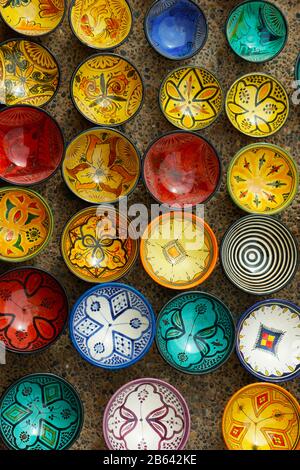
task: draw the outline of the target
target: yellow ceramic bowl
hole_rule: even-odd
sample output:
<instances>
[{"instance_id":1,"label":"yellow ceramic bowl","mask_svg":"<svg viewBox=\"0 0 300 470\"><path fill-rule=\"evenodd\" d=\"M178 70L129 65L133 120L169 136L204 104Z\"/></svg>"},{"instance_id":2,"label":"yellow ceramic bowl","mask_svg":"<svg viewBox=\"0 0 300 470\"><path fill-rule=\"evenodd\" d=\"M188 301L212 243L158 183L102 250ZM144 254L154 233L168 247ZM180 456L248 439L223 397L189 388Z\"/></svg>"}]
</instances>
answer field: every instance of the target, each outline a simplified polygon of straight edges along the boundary
<instances>
[{"instance_id":1,"label":"yellow ceramic bowl","mask_svg":"<svg viewBox=\"0 0 300 470\"><path fill-rule=\"evenodd\" d=\"M172 71L164 80L161 86L159 96L159 102L162 112L168 121L178 128L191 131L196 131L207 127L215 121L219 115L222 109L223 100L221 87L219 82L213 74L204 68L185 66Z\"/></svg>"},{"instance_id":2,"label":"yellow ceramic bowl","mask_svg":"<svg viewBox=\"0 0 300 470\"><path fill-rule=\"evenodd\" d=\"M298 172L296 164L291 156L281 148L275 145L266 143L258 143L244 147L235 155L230 164L227 175L227 187L230 195L236 205L247 212L252 213L271 215L279 212L285 209L293 200L297 192L298 184Z\"/></svg>"},{"instance_id":3,"label":"yellow ceramic bowl","mask_svg":"<svg viewBox=\"0 0 300 470\"><path fill-rule=\"evenodd\" d=\"M108 54L101 53L91 56L80 64L75 71L71 80L71 95L75 106L84 117L90 121L98 125L109 126L117 126L123 124L132 118L139 110L142 104L143 96L143 84L141 76L134 66L127 60L115 54Z\"/></svg>"},{"instance_id":4,"label":"yellow ceramic bowl","mask_svg":"<svg viewBox=\"0 0 300 470\"><path fill-rule=\"evenodd\" d=\"M83 43L90 47L102 50L107 50L118 46L126 40L131 31L132 25L132 13L129 5L126 0L96 0L92 2L89 0L72 0L69 11L69 22L72 30L76 37Z\"/></svg>"},{"instance_id":5,"label":"yellow ceramic bowl","mask_svg":"<svg viewBox=\"0 0 300 470\"><path fill-rule=\"evenodd\" d=\"M74 138L68 146L65 155L62 168L64 179L70 190L78 197L90 203L112 203L116 202L121 198L130 194L135 188L140 176L140 158L134 145L125 135L118 131L108 128L93 128L82 132Z\"/></svg>"},{"instance_id":6,"label":"yellow ceramic bowl","mask_svg":"<svg viewBox=\"0 0 300 470\"><path fill-rule=\"evenodd\" d=\"M20 34L28 36L41 36L49 33L55 30L61 23L63 19L66 7L65 0L0 0L1 14L3 20L12 29Z\"/></svg>"},{"instance_id":7,"label":"yellow ceramic bowl","mask_svg":"<svg viewBox=\"0 0 300 470\"><path fill-rule=\"evenodd\" d=\"M225 106L227 115L232 125L242 133L252 137L264 137L272 135L280 129L284 124L288 117L289 111L289 99L286 91L281 83L276 79L269 75L261 73L252 73L243 76L235 81L227 93Z\"/></svg>"}]
</instances>

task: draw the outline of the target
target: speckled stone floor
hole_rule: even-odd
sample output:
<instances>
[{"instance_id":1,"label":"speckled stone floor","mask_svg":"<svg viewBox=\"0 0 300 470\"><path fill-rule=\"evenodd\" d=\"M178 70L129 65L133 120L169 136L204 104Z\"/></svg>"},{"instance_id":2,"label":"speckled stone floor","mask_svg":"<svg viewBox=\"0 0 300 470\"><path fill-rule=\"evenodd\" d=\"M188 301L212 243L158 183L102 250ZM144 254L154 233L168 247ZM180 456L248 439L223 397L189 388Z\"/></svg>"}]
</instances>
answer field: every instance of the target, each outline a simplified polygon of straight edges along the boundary
<instances>
[{"instance_id":1,"label":"speckled stone floor","mask_svg":"<svg viewBox=\"0 0 300 470\"><path fill-rule=\"evenodd\" d=\"M26 374L37 372L51 372L66 378L77 388L84 403L85 419L81 434L73 449L106 449L102 434L102 419L104 408L110 397L120 386L130 380L141 377L155 377L163 379L177 387L186 398L191 411L192 427L187 449L224 449L221 432L221 416L227 400L235 391L254 380L241 366L234 353L226 364L212 374L197 377L184 375L165 364L154 345L144 359L129 369L113 373L96 368L81 359L73 347L66 331L51 348L42 353L27 357L7 354L7 365L0 365L0 394L13 381ZM283 52L271 62L261 65L256 65L241 61L230 50L224 37L224 25L229 12L238 1L232 0L198 0L208 19L209 35L205 46L192 60L181 62L204 66L216 74L226 91L232 82L242 74L253 71L263 71L272 74L283 82L289 93L293 92L294 67L297 55L300 51L300 0L279 0L275 2L286 14L289 24L289 40ZM129 58L137 66L144 78L146 87L145 103L139 115L124 127L125 132L135 141L142 154L150 141L172 127L161 114L157 99L159 86L165 74L179 65L157 55L149 46L143 33L143 17L153 0L130 0L134 15L134 27L128 41L115 51ZM78 296L91 286L71 275L60 254L60 238L64 225L70 216L86 205L74 197L64 183L59 171L53 178L36 188L51 204L55 217L55 229L53 238L46 250L32 261L33 265L49 270L66 286L71 306ZM81 44L72 34L66 16L62 26L52 34L39 42L48 46L58 59L61 65L62 82L58 94L46 108L58 121L62 127L67 143L76 133L91 126L74 108L70 98L69 85L71 74L80 61L94 52ZM201 133L217 147L221 157L223 170L222 183L219 192L205 207L205 216L220 241L227 227L244 214L233 205L226 191L226 169L231 158L241 147L253 141L232 128L223 111L217 122ZM209 280L201 286L201 290L217 295L230 307L235 319L258 299L238 290L226 280L219 265ZM136 267L123 281L139 289L152 303L156 313L175 293L158 286L150 279L137 261ZM285 127L267 141L283 146L300 162L300 147L299 130L300 108L292 104L290 116ZM300 193L292 205L279 217L300 240ZM289 286L276 296L299 303L300 271ZM151 199L141 182L130 198L130 203L141 202L151 205ZM299 381L293 381L283 385L300 399ZM16 36L1 23L0 28L0 40ZM0 273L12 267L1 263Z\"/></svg>"}]
</instances>

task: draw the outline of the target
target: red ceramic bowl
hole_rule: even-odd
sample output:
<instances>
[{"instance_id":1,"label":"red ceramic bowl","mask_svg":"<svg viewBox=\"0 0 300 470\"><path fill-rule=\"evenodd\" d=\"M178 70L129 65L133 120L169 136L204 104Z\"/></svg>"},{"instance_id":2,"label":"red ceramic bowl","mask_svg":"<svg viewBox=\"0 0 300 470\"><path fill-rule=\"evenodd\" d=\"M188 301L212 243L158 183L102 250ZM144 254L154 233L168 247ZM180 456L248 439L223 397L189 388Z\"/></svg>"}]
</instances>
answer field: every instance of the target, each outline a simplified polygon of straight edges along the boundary
<instances>
[{"instance_id":1,"label":"red ceramic bowl","mask_svg":"<svg viewBox=\"0 0 300 470\"><path fill-rule=\"evenodd\" d=\"M0 113L0 178L8 183L16 185L31 185L39 183L50 177L56 171L60 164L64 153L64 138L59 126L53 118L45 111L31 106L23 105L19 105L2 109Z\"/></svg>"},{"instance_id":2,"label":"red ceramic bowl","mask_svg":"<svg viewBox=\"0 0 300 470\"><path fill-rule=\"evenodd\" d=\"M221 164L217 153L213 146L204 138L194 133L186 131L173 131L162 136L151 143L145 154L143 168L143 174L145 185L153 197L160 203L171 205L177 204L180 208L186 205L194 206L208 201L216 191L219 185L221 174Z\"/></svg>"}]
</instances>

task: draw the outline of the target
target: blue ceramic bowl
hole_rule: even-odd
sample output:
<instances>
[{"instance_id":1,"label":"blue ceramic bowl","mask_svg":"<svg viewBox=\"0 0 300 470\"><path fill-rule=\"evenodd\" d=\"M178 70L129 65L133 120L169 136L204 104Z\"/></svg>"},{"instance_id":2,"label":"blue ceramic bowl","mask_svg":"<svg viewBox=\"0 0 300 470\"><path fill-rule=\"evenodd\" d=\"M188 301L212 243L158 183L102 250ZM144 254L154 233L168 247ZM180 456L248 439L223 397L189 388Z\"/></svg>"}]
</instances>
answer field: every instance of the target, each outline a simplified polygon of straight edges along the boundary
<instances>
[{"instance_id":1,"label":"blue ceramic bowl","mask_svg":"<svg viewBox=\"0 0 300 470\"><path fill-rule=\"evenodd\" d=\"M151 305L141 293L132 287L119 283L104 283L88 290L78 299L71 312L69 323L71 339L76 349L85 360L98 367L113 370L127 367L137 362L148 352L153 342L155 334L155 316Z\"/></svg>"},{"instance_id":2,"label":"blue ceramic bowl","mask_svg":"<svg viewBox=\"0 0 300 470\"><path fill-rule=\"evenodd\" d=\"M180 60L189 58L196 54L204 45L207 37L208 29L206 18L200 7L190 0L157 0L150 8L145 18L144 28L146 36L150 44L158 53L167 58L173 60Z\"/></svg>"}]
</instances>

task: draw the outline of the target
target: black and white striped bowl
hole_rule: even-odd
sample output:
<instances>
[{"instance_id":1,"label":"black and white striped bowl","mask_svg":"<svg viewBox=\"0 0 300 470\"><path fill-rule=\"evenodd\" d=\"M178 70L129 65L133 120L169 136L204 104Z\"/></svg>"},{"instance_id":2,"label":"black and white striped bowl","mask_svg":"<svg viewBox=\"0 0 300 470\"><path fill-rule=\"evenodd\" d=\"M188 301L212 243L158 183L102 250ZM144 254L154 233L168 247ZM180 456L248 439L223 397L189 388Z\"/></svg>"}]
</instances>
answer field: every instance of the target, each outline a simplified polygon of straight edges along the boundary
<instances>
[{"instance_id":1,"label":"black and white striped bowl","mask_svg":"<svg viewBox=\"0 0 300 470\"><path fill-rule=\"evenodd\" d=\"M225 273L231 282L239 288L251 294L260 295L267 295L278 291L288 284L294 276L297 269L298 261L298 251L297 244L293 236L287 228L275 218L269 216L255 215L250 215L240 219L230 226L226 232L223 238L220 251L221 255L221 262Z\"/></svg>"}]
</instances>

